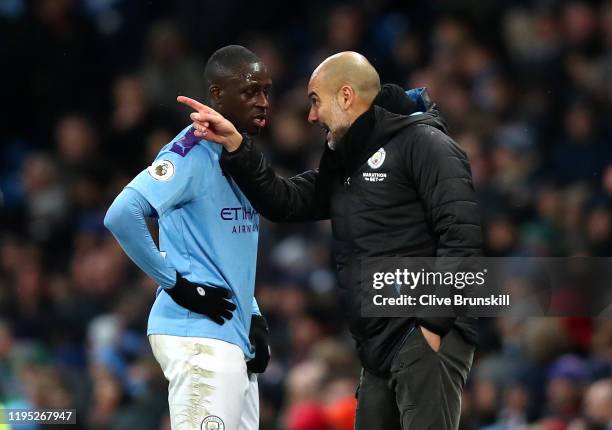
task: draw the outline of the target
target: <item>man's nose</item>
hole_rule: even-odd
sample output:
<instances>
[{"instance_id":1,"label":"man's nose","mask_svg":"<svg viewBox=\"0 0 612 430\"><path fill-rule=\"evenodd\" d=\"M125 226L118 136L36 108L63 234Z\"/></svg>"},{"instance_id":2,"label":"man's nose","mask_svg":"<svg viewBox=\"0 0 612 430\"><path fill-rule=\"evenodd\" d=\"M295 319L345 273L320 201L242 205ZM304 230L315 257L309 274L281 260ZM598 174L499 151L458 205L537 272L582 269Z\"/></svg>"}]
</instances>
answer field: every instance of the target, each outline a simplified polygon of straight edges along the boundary
<instances>
[{"instance_id":1,"label":"man's nose","mask_svg":"<svg viewBox=\"0 0 612 430\"><path fill-rule=\"evenodd\" d=\"M318 121L318 117L316 113L312 107L309 112L308 118L308 122L312 124L316 123Z\"/></svg>"},{"instance_id":2,"label":"man's nose","mask_svg":"<svg viewBox=\"0 0 612 430\"><path fill-rule=\"evenodd\" d=\"M267 95L261 92L256 101L256 105L259 107L267 109L269 106L269 100Z\"/></svg>"}]
</instances>

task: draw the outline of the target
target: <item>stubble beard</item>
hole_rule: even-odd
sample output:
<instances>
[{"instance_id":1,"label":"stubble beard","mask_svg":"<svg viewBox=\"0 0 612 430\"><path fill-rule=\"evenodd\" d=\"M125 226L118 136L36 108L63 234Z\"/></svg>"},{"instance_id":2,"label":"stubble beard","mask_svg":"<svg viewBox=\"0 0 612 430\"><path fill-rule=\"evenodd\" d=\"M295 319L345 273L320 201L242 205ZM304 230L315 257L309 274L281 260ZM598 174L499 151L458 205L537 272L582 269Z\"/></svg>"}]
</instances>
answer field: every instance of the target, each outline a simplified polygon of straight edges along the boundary
<instances>
[{"instance_id":1,"label":"stubble beard","mask_svg":"<svg viewBox=\"0 0 612 430\"><path fill-rule=\"evenodd\" d=\"M331 138L329 143L330 147L335 147L338 143L344 136L352 124L345 118L342 111L336 102L332 111L332 118L338 120L338 125L334 127L334 129L330 131Z\"/></svg>"}]
</instances>

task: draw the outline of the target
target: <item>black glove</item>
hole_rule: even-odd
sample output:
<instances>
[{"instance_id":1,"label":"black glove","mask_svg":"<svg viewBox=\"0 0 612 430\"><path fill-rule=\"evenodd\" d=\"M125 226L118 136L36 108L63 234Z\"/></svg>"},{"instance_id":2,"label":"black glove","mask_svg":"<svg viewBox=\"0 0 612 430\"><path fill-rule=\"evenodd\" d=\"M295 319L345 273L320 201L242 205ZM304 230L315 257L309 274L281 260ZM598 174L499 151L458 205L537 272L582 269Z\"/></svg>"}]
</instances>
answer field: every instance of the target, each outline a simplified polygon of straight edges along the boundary
<instances>
[{"instance_id":1,"label":"black glove","mask_svg":"<svg viewBox=\"0 0 612 430\"><path fill-rule=\"evenodd\" d=\"M185 279L177 272L175 286L165 290L176 303L190 311L207 316L216 323L222 325L233 317L233 312L236 308L235 304L228 300L230 296L230 291L224 288L207 286L194 283Z\"/></svg>"},{"instance_id":2,"label":"black glove","mask_svg":"<svg viewBox=\"0 0 612 430\"><path fill-rule=\"evenodd\" d=\"M262 315L253 314L252 316L249 337L251 344L255 350L255 355L251 360L247 362L247 368L250 373L263 373L267 367L270 360L269 329L265 319Z\"/></svg>"}]
</instances>

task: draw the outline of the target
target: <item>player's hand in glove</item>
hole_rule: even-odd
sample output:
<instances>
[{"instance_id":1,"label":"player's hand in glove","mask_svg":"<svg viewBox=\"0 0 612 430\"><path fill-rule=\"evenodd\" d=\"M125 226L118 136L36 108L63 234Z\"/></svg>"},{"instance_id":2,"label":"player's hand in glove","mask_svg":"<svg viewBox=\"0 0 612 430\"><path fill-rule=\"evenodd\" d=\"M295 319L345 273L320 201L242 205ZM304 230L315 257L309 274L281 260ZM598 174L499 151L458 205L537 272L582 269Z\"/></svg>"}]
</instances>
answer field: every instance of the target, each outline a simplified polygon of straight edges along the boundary
<instances>
[{"instance_id":1,"label":"player's hand in glove","mask_svg":"<svg viewBox=\"0 0 612 430\"><path fill-rule=\"evenodd\" d=\"M264 317L260 315L254 314L252 316L249 337L251 343L255 350L255 355L251 360L247 362L247 368L250 373L263 373L267 367L270 360L271 353L270 353L269 330L267 323Z\"/></svg>"},{"instance_id":2,"label":"player's hand in glove","mask_svg":"<svg viewBox=\"0 0 612 430\"><path fill-rule=\"evenodd\" d=\"M230 292L224 288L207 286L194 283L185 279L177 272L175 286L165 290L176 303L190 311L207 316L219 325L223 325L225 321L232 319L236 305L229 300Z\"/></svg>"}]
</instances>

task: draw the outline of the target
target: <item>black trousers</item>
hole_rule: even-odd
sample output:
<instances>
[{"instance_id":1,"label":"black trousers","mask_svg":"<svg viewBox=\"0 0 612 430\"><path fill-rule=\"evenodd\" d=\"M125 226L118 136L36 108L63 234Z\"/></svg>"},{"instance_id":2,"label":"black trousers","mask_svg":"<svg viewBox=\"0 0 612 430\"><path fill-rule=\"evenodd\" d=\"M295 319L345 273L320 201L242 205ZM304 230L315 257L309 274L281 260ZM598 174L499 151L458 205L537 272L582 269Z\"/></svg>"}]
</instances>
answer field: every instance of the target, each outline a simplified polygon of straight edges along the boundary
<instances>
[{"instance_id":1,"label":"black trousers","mask_svg":"<svg viewBox=\"0 0 612 430\"><path fill-rule=\"evenodd\" d=\"M391 368L391 376L387 379L381 378L363 370L357 393L358 400L355 430L457 430L459 423L462 391L472 364L475 347L466 342L454 328L442 338L439 352L434 351L427 343L420 328L416 327L410 334L394 359Z\"/></svg>"}]
</instances>

